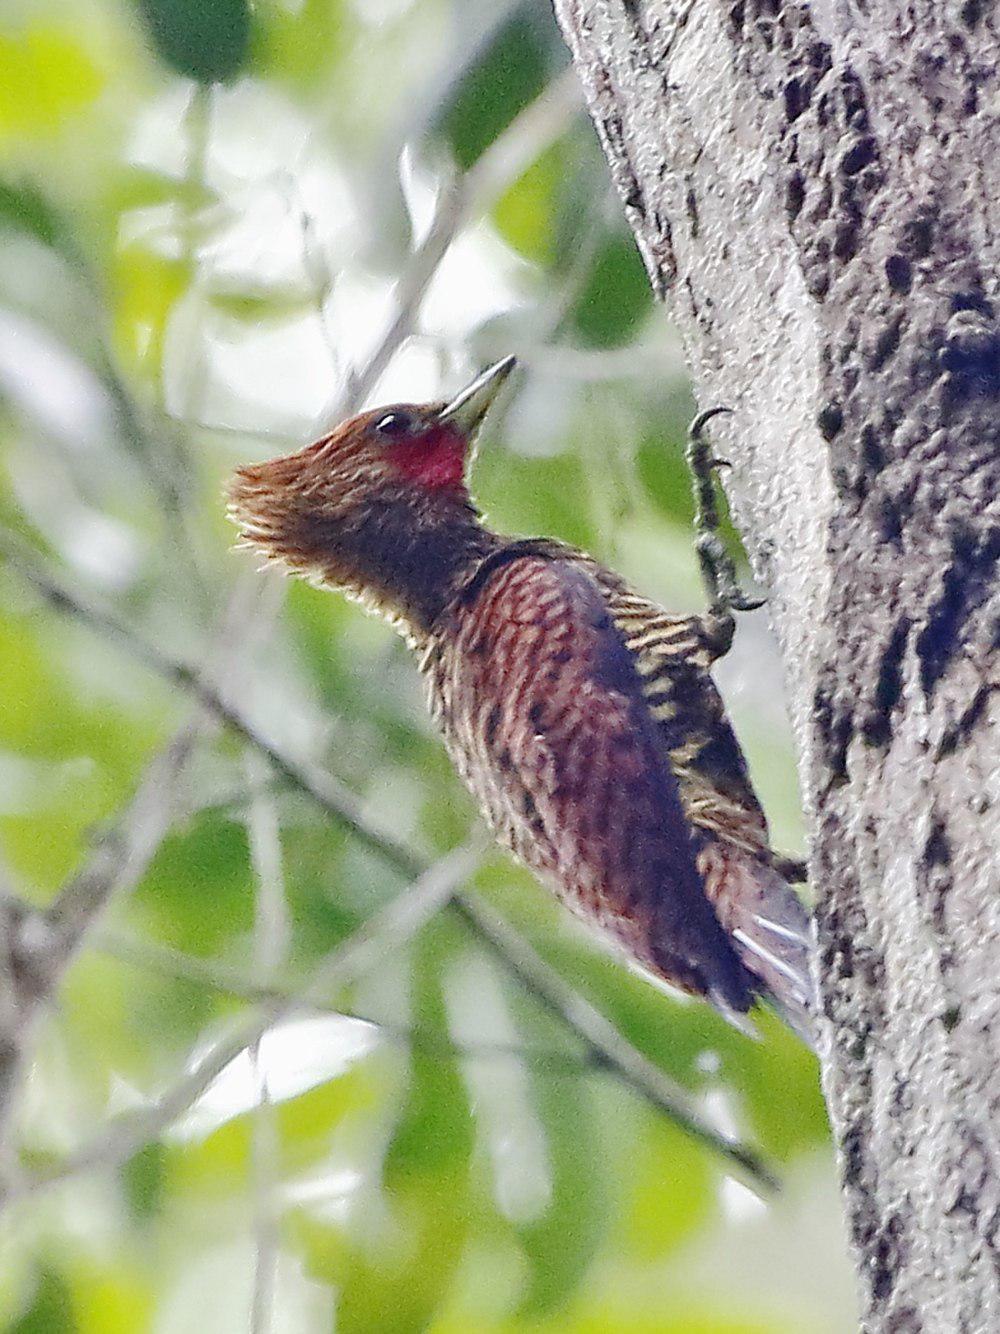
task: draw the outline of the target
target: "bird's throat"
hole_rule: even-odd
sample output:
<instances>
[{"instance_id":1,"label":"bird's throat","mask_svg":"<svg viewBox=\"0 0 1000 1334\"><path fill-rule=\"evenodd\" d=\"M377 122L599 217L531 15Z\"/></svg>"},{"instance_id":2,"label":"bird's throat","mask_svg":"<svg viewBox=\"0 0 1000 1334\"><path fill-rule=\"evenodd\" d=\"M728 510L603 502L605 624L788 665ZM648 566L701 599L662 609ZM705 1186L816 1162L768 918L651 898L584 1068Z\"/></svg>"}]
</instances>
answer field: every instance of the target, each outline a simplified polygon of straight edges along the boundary
<instances>
[{"instance_id":1,"label":"bird's throat","mask_svg":"<svg viewBox=\"0 0 1000 1334\"><path fill-rule=\"evenodd\" d=\"M469 501L442 490L429 495L416 507L411 498L387 502L369 511L362 529L339 536L336 562L328 568L328 582L342 586L359 596L365 604L405 630L412 637L420 638L427 633L452 599L474 574L480 562L505 541L483 525ZM337 566L348 576L339 577Z\"/></svg>"}]
</instances>

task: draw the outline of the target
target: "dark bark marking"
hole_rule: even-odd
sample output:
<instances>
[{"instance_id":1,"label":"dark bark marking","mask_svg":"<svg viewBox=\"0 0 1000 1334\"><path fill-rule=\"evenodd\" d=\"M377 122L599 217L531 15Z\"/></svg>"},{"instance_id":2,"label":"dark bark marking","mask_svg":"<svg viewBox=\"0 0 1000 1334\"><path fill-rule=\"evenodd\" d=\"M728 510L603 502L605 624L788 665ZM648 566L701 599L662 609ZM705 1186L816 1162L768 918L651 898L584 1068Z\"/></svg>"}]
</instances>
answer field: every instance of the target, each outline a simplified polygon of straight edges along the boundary
<instances>
[{"instance_id":1,"label":"dark bark marking","mask_svg":"<svg viewBox=\"0 0 1000 1334\"><path fill-rule=\"evenodd\" d=\"M878 154L876 139L870 135L866 135L856 140L847 148L841 158L840 165L840 172L848 177L858 174L863 168L876 161ZM867 122L867 112L863 111L864 117Z\"/></svg>"},{"instance_id":2,"label":"dark bark marking","mask_svg":"<svg viewBox=\"0 0 1000 1334\"><path fill-rule=\"evenodd\" d=\"M805 198L805 182L801 171L795 170L789 176L786 182L785 193L785 210L788 223L790 227L794 224L802 209Z\"/></svg>"},{"instance_id":3,"label":"dark bark marking","mask_svg":"<svg viewBox=\"0 0 1000 1334\"><path fill-rule=\"evenodd\" d=\"M887 281L892 292L898 295L908 295L912 287L912 267L909 260L902 254L894 253L885 260L885 270Z\"/></svg>"},{"instance_id":4,"label":"dark bark marking","mask_svg":"<svg viewBox=\"0 0 1000 1334\"><path fill-rule=\"evenodd\" d=\"M951 848L944 823L938 815L932 822L931 829L925 841L922 857L923 865L928 868L943 867L950 867L952 859Z\"/></svg>"},{"instance_id":5,"label":"dark bark marking","mask_svg":"<svg viewBox=\"0 0 1000 1334\"><path fill-rule=\"evenodd\" d=\"M800 116L809 104L811 89L798 78L793 77L786 82L783 90L785 118L790 125Z\"/></svg>"},{"instance_id":6,"label":"dark bark marking","mask_svg":"<svg viewBox=\"0 0 1000 1334\"><path fill-rule=\"evenodd\" d=\"M928 258L933 248L935 229L933 212L919 212L902 227L903 250L912 261Z\"/></svg>"},{"instance_id":7,"label":"dark bark marking","mask_svg":"<svg viewBox=\"0 0 1000 1334\"><path fill-rule=\"evenodd\" d=\"M947 728L940 741L935 756L938 761L954 753L971 738L985 710L988 702L996 687L988 683L983 683L976 690L970 702L952 725Z\"/></svg>"},{"instance_id":8,"label":"dark bark marking","mask_svg":"<svg viewBox=\"0 0 1000 1334\"><path fill-rule=\"evenodd\" d=\"M877 497L877 507L875 519L879 536L885 541L894 544L897 548L901 548L904 528L904 515L894 497L886 491Z\"/></svg>"},{"instance_id":9,"label":"dark bark marking","mask_svg":"<svg viewBox=\"0 0 1000 1334\"><path fill-rule=\"evenodd\" d=\"M877 747L888 747L892 737L892 715L901 697L903 684L903 665L912 622L905 616L901 616L895 626L879 662L878 673L873 699L861 725L861 733L867 743Z\"/></svg>"},{"instance_id":10,"label":"dark bark marking","mask_svg":"<svg viewBox=\"0 0 1000 1334\"><path fill-rule=\"evenodd\" d=\"M819 947L825 971L838 978L849 980L859 975L873 977L877 976L879 965L872 962L873 952L865 943L868 931L868 920L860 903L853 903L841 914L834 910L820 924Z\"/></svg>"},{"instance_id":11,"label":"dark bark marking","mask_svg":"<svg viewBox=\"0 0 1000 1334\"><path fill-rule=\"evenodd\" d=\"M885 1334L923 1334L924 1326L921 1318L916 1309L911 1306L907 1306L898 1311L887 1315L884 1324Z\"/></svg>"},{"instance_id":12,"label":"dark bark marking","mask_svg":"<svg viewBox=\"0 0 1000 1334\"><path fill-rule=\"evenodd\" d=\"M915 646L920 666L921 687L929 698L961 647L961 636L971 614L980 607L994 591L997 561L1000 557L1000 529L995 529L980 538L963 527L954 536L952 542L952 559L941 580L940 592L928 608L926 622L916 640Z\"/></svg>"},{"instance_id":13,"label":"dark bark marking","mask_svg":"<svg viewBox=\"0 0 1000 1334\"><path fill-rule=\"evenodd\" d=\"M934 929L942 939L947 939L946 907L953 884L953 853L945 821L936 810L932 816L931 825L921 851L917 870L920 876L926 883L926 903ZM948 953L941 953L941 966L943 974L952 965Z\"/></svg>"},{"instance_id":14,"label":"dark bark marking","mask_svg":"<svg viewBox=\"0 0 1000 1334\"><path fill-rule=\"evenodd\" d=\"M882 370L890 359L898 349L905 317L901 312L879 333L874 346L867 360L868 369L874 372Z\"/></svg>"},{"instance_id":15,"label":"dark bark marking","mask_svg":"<svg viewBox=\"0 0 1000 1334\"><path fill-rule=\"evenodd\" d=\"M844 1181L848 1184L855 1185L863 1179L865 1162L864 1147L869 1128L862 1119L853 1123L847 1130L841 1139L842 1173Z\"/></svg>"},{"instance_id":16,"label":"dark bark marking","mask_svg":"<svg viewBox=\"0 0 1000 1334\"><path fill-rule=\"evenodd\" d=\"M905 1240L906 1228L900 1214L895 1212L888 1216L882 1226L878 1228L873 1239L870 1284L873 1301L881 1306L886 1304L893 1292L897 1273L906 1265L909 1248Z\"/></svg>"},{"instance_id":17,"label":"dark bark marking","mask_svg":"<svg viewBox=\"0 0 1000 1334\"><path fill-rule=\"evenodd\" d=\"M843 264L853 258L857 253L860 242L860 231L857 219L852 217L838 223L835 230L832 252L835 258Z\"/></svg>"},{"instance_id":18,"label":"dark bark marking","mask_svg":"<svg viewBox=\"0 0 1000 1334\"><path fill-rule=\"evenodd\" d=\"M886 464L886 456L881 444L879 431L875 424L869 421L862 428L860 437L861 459L864 473L870 478L882 471Z\"/></svg>"},{"instance_id":19,"label":"dark bark marking","mask_svg":"<svg viewBox=\"0 0 1000 1334\"><path fill-rule=\"evenodd\" d=\"M817 417L817 425L825 440L832 441L842 429L844 422L844 416L842 406L837 402L830 402L821 409Z\"/></svg>"},{"instance_id":20,"label":"dark bark marking","mask_svg":"<svg viewBox=\"0 0 1000 1334\"><path fill-rule=\"evenodd\" d=\"M849 710L839 705L831 695L830 690L834 683L832 677L830 681L821 681L817 688L814 705L817 730L821 740L828 779L828 788L832 789L843 785L848 781L847 754L854 732L853 719Z\"/></svg>"},{"instance_id":21,"label":"dark bark marking","mask_svg":"<svg viewBox=\"0 0 1000 1334\"><path fill-rule=\"evenodd\" d=\"M992 396L1000 393L1000 332L993 321L992 313L966 305L954 311L949 319L944 332L943 344L938 353L938 361L943 371L952 398L976 395Z\"/></svg>"}]
</instances>

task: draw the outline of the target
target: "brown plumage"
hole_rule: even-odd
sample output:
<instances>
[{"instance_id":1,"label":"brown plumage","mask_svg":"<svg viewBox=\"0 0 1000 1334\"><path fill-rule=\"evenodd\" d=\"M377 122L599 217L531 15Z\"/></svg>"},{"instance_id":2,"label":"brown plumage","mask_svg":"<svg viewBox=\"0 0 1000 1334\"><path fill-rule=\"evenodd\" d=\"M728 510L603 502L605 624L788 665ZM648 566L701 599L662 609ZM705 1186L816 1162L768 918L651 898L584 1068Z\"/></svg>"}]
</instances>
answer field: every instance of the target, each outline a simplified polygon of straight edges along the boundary
<instances>
[{"instance_id":1,"label":"brown plumage","mask_svg":"<svg viewBox=\"0 0 1000 1334\"><path fill-rule=\"evenodd\" d=\"M553 541L512 539L486 528L469 498L463 476L478 427L514 362L508 357L448 404L400 405L362 414L297 454L241 469L231 484L230 509L245 542L296 573L357 598L395 624L415 649L449 753L498 837L563 901L650 976L707 998L733 1019L747 1011L758 994L770 999L804 1037L812 1032L808 918L768 844L766 823L708 668L720 649L700 617L672 618L585 554Z\"/></svg>"}]
</instances>

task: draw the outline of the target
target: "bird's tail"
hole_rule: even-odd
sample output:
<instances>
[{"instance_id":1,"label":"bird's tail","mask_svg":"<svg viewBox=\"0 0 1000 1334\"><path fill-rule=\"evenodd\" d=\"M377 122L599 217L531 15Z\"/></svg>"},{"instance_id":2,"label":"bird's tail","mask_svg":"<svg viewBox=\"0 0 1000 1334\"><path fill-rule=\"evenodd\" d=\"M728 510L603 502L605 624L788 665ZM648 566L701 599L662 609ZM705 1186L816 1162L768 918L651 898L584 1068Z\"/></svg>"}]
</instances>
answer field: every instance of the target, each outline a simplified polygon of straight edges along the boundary
<instances>
[{"instance_id":1,"label":"bird's tail","mask_svg":"<svg viewBox=\"0 0 1000 1334\"><path fill-rule=\"evenodd\" d=\"M819 1003L809 965L814 945L812 922L804 904L778 869L754 857L737 855L727 857L724 881L714 902L715 911L730 936L743 965L761 984L761 993L792 1029L815 1050L817 1045L816 1018Z\"/></svg>"}]
</instances>

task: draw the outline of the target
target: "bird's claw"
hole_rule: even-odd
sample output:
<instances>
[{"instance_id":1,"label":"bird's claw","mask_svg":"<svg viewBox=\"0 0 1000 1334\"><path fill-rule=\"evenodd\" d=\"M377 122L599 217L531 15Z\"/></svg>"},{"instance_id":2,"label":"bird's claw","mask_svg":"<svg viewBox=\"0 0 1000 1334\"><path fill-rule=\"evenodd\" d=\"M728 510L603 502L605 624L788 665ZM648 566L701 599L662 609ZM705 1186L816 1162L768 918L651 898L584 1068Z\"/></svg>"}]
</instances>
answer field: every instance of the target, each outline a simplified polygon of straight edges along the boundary
<instances>
[{"instance_id":1,"label":"bird's claw","mask_svg":"<svg viewBox=\"0 0 1000 1334\"><path fill-rule=\"evenodd\" d=\"M721 524L718 509L714 475L719 469L732 467L729 460L713 454L704 433L705 425L716 416L731 413L731 409L720 405L700 413L689 427L687 457L692 474L695 503L696 550L709 602L709 616L716 629L714 633L719 643L728 643L732 636L731 624L733 612L744 612L760 609L765 599L751 598L742 592L737 578L735 564L718 535Z\"/></svg>"},{"instance_id":2,"label":"bird's claw","mask_svg":"<svg viewBox=\"0 0 1000 1334\"><path fill-rule=\"evenodd\" d=\"M729 605L733 610L741 612L750 612L758 610L764 607L767 602L767 598L748 598L738 590L735 594L731 594L729 601Z\"/></svg>"}]
</instances>

